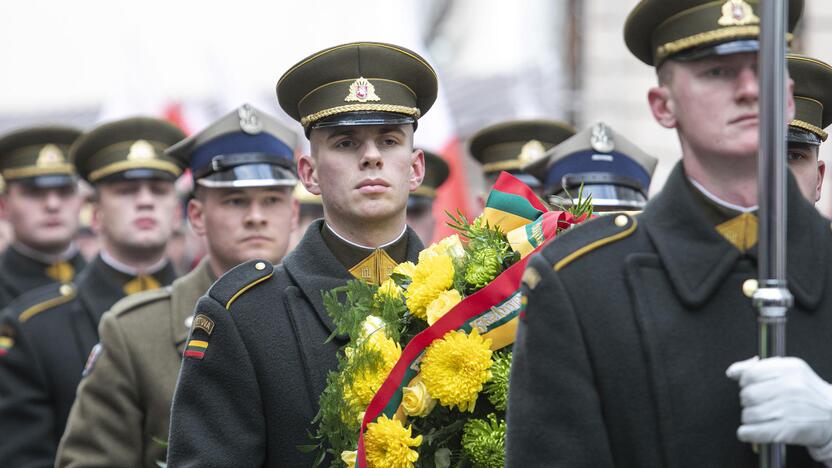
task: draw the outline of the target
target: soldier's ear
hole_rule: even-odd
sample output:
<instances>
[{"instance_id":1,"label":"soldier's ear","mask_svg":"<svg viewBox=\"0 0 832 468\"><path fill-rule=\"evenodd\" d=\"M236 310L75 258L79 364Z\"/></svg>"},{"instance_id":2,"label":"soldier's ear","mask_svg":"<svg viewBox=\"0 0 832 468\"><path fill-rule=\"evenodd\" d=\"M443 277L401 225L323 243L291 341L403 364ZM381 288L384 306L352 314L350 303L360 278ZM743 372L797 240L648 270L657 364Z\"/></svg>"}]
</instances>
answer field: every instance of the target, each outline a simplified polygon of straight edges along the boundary
<instances>
[{"instance_id":1,"label":"soldier's ear","mask_svg":"<svg viewBox=\"0 0 832 468\"><path fill-rule=\"evenodd\" d=\"M420 149L415 149L412 154L411 170L410 177L410 191L412 191L419 187L422 183L425 175L425 159L424 152Z\"/></svg>"},{"instance_id":2,"label":"soldier's ear","mask_svg":"<svg viewBox=\"0 0 832 468\"><path fill-rule=\"evenodd\" d=\"M321 195L320 186L319 188L316 170L316 162L311 155L302 154L298 159L297 164L297 170L300 181L310 193L317 195Z\"/></svg>"},{"instance_id":3,"label":"soldier's ear","mask_svg":"<svg viewBox=\"0 0 832 468\"><path fill-rule=\"evenodd\" d=\"M651 88L648 92L648 101L650 108L655 120L661 125L666 128L675 128L677 124L675 112L675 103L668 87L664 86L657 86Z\"/></svg>"},{"instance_id":4,"label":"soldier's ear","mask_svg":"<svg viewBox=\"0 0 832 468\"><path fill-rule=\"evenodd\" d=\"M200 236L204 236L206 232L203 216L204 212L204 208L203 201L200 199L195 197L188 200L187 214L189 222L194 233Z\"/></svg>"}]
</instances>

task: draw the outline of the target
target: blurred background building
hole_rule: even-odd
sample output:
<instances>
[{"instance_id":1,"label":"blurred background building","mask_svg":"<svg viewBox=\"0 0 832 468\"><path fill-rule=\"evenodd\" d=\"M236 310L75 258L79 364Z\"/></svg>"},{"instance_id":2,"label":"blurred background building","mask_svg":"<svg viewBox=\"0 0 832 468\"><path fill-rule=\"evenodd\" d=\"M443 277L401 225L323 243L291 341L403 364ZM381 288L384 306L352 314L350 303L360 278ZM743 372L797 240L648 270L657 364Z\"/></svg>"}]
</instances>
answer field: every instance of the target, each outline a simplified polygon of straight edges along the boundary
<instances>
[{"instance_id":1,"label":"blurred background building","mask_svg":"<svg viewBox=\"0 0 832 468\"><path fill-rule=\"evenodd\" d=\"M73 124L87 128L101 121L137 114L162 115L181 125L186 132L193 132L245 101L287 119L278 107L273 89L281 73L301 58L330 45L361 39L397 43L426 55L440 75L441 96L436 105L420 122L416 145L442 154L452 166L451 181L441 190L437 211L454 205L473 210L474 196L483 188L476 165L465 150L465 139L482 127L506 119L542 117L563 120L580 129L602 120L660 159L651 191L658 191L680 154L674 132L662 128L652 120L646 101L647 88L655 83L654 71L634 58L623 45L623 20L638 0L611 1L607 0L366 0L354 3L317 0L271 2L246 0L231 2L86 0L82 2L34 0L0 3L0 64L0 132L34 123L55 122ZM793 49L832 62L832 1L806 0L806 10ZM832 211L832 188L828 182L818 208L828 216ZM829 163L832 143L822 146L821 158Z\"/></svg>"}]
</instances>

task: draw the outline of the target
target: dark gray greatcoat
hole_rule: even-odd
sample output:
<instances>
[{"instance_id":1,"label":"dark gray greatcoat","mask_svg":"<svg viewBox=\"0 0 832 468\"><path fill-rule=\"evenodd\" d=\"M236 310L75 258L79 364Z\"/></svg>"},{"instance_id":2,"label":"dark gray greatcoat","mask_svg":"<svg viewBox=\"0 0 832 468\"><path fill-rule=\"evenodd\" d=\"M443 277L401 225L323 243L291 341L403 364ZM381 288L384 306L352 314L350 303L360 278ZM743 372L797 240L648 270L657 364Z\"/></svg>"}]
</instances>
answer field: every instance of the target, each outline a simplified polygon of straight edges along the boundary
<instances>
[{"instance_id":1,"label":"dark gray greatcoat","mask_svg":"<svg viewBox=\"0 0 832 468\"><path fill-rule=\"evenodd\" d=\"M528 302L515 343L508 410L507 467L523 467L756 467L759 461L750 444L740 443L735 435L741 416L738 384L724 376L729 365L757 354L757 320L750 300L743 292L744 281L757 277L757 247L744 254L723 238L707 220L679 164L662 191L639 216L605 216L564 234L532 258L523 279ZM829 223L801 195L793 179L789 178L788 284L796 299L788 320L788 354L802 358L825 380L832 383L832 311L832 234ZM815 466L804 447L788 446L788 467Z\"/></svg>"},{"instance_id":2,"label":"dark gray greatcoat","mask_svg":"<svg viewBox=\"0 0 832 468\"><path fill-rule=\"evenodd\" d=\"M214 324L211 334L194 329L190 339L209 342L203 359L185 356L173 400L167 465L174 467L310 467L315 453L301 453L296 446L311 443L307 433L313 429L311 423L318 410L318 398L325 385L327 372L337 367L336 350L345 343L337 338L325 344L335 327L324 309L321 293L343 285L353 277L336 259L321 237L321 220L311 224L295 250L285 257L283 264L274 268L266 262L250 261L224 274L198 303L195 313L207 316ZM415 261L422 245L415 233L407 228L407 259Z\"/></svg>"},{"instance_id":3,"label":"dark gray greatcoat","mask_svg":"<svg viewBox=\"0 0 832 468\"><path fill-rule=\"evenodd\" d=\"M9 246L0 258L0 309L6 307L16 298L24 293L50 284L58 282L46 273L50 265L22 254L16 250L14 246ZM77 253L66 261L73 269L76 274L81 272L86 265L86 261L80 253Z\"/></svg>"}]
</instances>

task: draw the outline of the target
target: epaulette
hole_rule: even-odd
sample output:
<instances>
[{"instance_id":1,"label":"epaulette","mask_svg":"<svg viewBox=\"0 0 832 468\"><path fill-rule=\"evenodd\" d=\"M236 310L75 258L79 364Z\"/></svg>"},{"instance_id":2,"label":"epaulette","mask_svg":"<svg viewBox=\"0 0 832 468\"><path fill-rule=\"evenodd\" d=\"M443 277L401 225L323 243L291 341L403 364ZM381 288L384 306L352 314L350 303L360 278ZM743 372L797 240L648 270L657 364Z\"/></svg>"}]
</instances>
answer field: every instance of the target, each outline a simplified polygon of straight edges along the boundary
<instances>
[{"instance_id":1,"label":"epaulette","mask_svg":"<svg viewBox=\"0 0 832 468\"><path fill-rule=\"evenodd\" d=\"M33 317L47 311L52 310L58 306L73 300L76 296L76 289L74 285L67 283L65 284L51 284L37 288L26 293L14 300L8 307L22 325Z\"/></svg>"},{"instance_id":2,"label":"epaulette","mask_svg":"<svg viewBox=\"0 0 832 468\"><path fill-rule=\"evenodd\" d=\"M132 294L125 297L120 300L113 305L110 310L113 315L118 316L122 315L145 305L169 298L171 295L172 289L171 285L160 288Z\"/></svg>"},{"instance_id":3,"label":"epaulette","mask_svg":"<svg viewBox=\"0 0 832 468\"><path fill-rule=\"evenodd\" d=\"M635 232L638 223L635 217L628 214L618 214L616 215L601 216L586 223L573 228L559 235L548 245L543 248L542 254L556 271L560 270L581 257L599 248L627 237Z\"/></svg>"},{"instance_id":4,"label":"epaulette","mask_svg":"<svg viewBox=\"0 0 832 468\"><path fill-rule=\"evenodd\" d=\"M270 262L263 260L252 260L241 264L228 271L217 280L208 292L209 296L223 305L226 309L230 309L233 302L252 288L258 284L269 279L274 273L274 267Z\"/></svg>"}]
</instances>

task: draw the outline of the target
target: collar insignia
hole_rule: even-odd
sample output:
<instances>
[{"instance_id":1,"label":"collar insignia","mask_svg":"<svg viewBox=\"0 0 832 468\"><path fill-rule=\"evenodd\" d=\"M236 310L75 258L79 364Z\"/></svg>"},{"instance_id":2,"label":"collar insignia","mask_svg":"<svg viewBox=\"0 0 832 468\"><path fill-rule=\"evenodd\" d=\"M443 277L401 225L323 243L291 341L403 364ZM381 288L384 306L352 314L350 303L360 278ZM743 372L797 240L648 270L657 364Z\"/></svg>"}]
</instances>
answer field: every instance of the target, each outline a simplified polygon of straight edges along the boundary
<instances>
[{"instance_id":1,"label":"collar insignia","mask_svg":"<svg viewBox=\"0 0 832 468\"><path fill-rule=\"evenodd\" d=\"M344 100L347 102L358 102L363 103L369 101L378 101L382 100L376 95L374 85L364 78L360 77L351 84L349 88L349 93Z\"/></svg>"}]
</instances>

